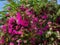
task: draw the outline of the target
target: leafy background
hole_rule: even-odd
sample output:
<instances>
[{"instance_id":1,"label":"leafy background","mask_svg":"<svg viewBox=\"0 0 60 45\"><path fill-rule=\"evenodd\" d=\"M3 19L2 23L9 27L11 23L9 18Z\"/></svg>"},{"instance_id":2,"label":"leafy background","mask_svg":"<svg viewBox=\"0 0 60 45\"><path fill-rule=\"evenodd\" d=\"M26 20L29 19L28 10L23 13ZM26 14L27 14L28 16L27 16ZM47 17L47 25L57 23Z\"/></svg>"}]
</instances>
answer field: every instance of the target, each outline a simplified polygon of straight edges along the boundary
<instances>
[{"instance_id":1,"label":"leafy background","mask_svg":"<svg viewBox=\"0 0 60 45\"><path fill-rule=\"evenodd\" d=\"M3 6L8 3L7 0L0 0L0 11L2 11L3 10ZM60 4L60 0L57 0L57 4Z\"/></svg>"}]
</instances>

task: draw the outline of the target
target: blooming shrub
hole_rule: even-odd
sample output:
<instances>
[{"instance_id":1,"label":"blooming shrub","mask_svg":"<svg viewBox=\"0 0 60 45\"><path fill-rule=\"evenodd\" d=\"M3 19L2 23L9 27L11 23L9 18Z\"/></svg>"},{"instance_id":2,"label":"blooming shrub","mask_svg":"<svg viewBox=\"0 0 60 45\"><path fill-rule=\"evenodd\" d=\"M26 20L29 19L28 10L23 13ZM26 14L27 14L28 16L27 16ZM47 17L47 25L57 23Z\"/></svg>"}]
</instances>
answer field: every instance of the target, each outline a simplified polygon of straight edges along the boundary
<instances>
[{"instance_id":1,"label":"blooming shrub","mask_svg":"<svg viewBox=\"0 0 60 45\"><path fill-rule=\"evenodd\" d=\"M29 0L25 1L25 0L24 1L22 0L18 3L15 2L11 0L10 3L11 4L6 5L5 8L7 7L6 11L8 11L2 15L2 20L3 20L0 27L1 27L0 45L60 45L59 40L60 42L60 20L59 22L60 18L60 13L59 15L60 10L59 5L50 3L46 0L45 2L44 2L40 0L41 1L37 0Z\"/></svg>"}]
</instances>

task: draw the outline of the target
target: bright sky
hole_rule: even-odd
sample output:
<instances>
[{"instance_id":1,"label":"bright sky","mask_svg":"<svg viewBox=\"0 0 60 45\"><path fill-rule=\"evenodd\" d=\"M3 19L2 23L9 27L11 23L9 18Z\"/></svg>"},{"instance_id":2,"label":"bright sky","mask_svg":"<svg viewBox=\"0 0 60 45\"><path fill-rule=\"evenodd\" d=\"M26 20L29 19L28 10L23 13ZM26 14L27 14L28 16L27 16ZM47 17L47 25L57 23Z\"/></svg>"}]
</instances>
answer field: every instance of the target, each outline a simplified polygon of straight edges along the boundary
<instances>
[{"instance_id":1,"label":"bright sky","mask_svg":"<svg viewBox=\"0 0 60 45\"><path fill-rule=\"evenodd\" d=\"M0 12L2 10L4 9L2 9L4 5L8 3L7 1L0 1Z\"/></svg>"},{"instance_id":2,"label":"bright sky","mask_svg":"<svg viewBox=\"0 0 60 45\"><path fill-rule=\"evenodd\" d=\"M57 0L57 3L60 4L60 0Z\"/></svg>"},{"instance_id":3,"label":"bright sky","mask_svg":"<svg viewBox=\"0 0 60 45\"><path fill-rule=\"evenodd\" d=\"M2 9L4 5L8 3L7 1L0 1L0 12L2 10L4 9ZM60 4L60 0L57 0L57 3Z\"/></svg>"}]
</instances>

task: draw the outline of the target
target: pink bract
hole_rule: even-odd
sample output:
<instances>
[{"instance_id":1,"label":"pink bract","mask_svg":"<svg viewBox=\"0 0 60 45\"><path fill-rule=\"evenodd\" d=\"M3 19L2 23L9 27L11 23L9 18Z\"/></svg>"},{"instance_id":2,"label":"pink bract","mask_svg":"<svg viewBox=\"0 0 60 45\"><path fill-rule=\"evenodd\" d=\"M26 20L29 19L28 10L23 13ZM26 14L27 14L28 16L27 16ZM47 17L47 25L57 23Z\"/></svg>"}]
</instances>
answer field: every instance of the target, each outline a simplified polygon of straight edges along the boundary
<instances>
[{"instance_id":1,"label":"pink bract","mask_svg":"<svg viewBox=\"0 0 60 45\"><path fill-rule=\"evenodd\" d=\"M14 45L13 41L12 43L11 41L9 45Z\"/></svg>"}]
</instances>

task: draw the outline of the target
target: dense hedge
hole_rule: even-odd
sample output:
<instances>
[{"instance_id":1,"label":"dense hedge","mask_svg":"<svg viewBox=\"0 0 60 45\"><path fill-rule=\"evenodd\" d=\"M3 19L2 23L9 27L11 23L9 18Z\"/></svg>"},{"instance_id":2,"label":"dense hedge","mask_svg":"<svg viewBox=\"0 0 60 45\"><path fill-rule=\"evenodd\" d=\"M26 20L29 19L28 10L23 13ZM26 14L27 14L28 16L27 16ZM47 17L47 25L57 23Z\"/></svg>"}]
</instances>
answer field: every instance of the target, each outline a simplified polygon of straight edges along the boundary
<instances>
[{"instance_id":1,"label":"dense hedge","mask_svg":"<svg viewBox=\"0 0 60 45\"><path fill-rule=\"evenodd\" d=\"M60 5L59 5L55 3L48 2L47 0L43 1L45 0L19 0L21 1L16 0L18 1L8 0L10 3L5 5L3 9L5 10L2 12L0 12L2 16L2 17L0 21L0 26L1 24L0 28L1 32L0 30L0 45L60 45L59 41L60 43Z\"/></svg>"}]
</instances>

